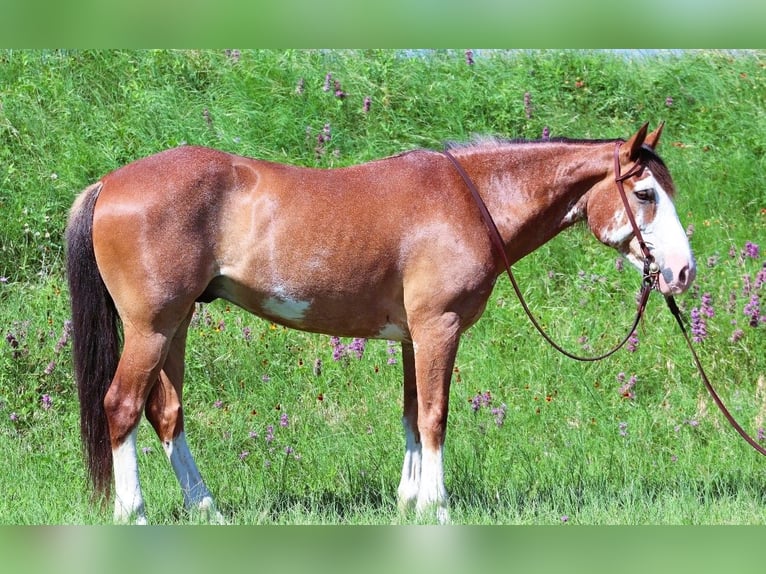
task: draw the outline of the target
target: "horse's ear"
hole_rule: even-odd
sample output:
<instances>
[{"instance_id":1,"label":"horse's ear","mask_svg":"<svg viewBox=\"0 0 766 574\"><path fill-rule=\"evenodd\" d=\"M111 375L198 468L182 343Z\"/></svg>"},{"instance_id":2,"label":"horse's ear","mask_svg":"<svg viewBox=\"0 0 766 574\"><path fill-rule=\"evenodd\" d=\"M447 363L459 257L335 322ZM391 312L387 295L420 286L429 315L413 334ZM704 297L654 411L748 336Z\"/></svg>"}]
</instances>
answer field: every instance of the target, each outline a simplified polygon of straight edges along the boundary
<instances>
[{"instance_id":1,"label":"horse's ear","mask_svg":"<svg viewBox=\"0 0 766 574\"><path fill-rule=\"evenodd\" d=\"M664 126L664 120L656 129L647 135L643 143L654 150L656 147Z\"/></svg>"},{"instance_id":2,"label":"horse's ear","mask_svg":"<svg viewBox=\"0 0 766 574\"><path fill-rule=\"evenodd\" d=\"M627 161L634 161L638 158L641 147L645 140L648 128L648 121L626 142L623 153L627 153Z\"/></svg>"}]
</instances>

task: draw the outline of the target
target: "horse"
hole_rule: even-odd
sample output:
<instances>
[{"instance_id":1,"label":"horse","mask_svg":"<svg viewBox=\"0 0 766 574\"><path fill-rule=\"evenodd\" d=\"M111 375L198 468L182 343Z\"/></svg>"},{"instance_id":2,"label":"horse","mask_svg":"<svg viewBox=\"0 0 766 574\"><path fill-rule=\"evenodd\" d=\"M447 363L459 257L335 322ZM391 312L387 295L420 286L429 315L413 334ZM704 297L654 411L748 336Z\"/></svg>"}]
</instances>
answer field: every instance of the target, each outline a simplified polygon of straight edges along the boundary
<instances>
[{"instance_id":1,"label":"horse","mask_svg":"<svg viewBox=\"0 0 766 574\"><path fill-rule=\"evenodd\" d=\"M93 492L107 502L113 495L115 522L147 523L138 470L136 432L143 413L154 428L179 482L187 510L201 512L211 521L223 519L187 445L182 398L187 331L197 303L221 298L274 323L309 332L338 336L399 341L402 355L404 456L397 494L400 508L449 522L443 463L450 382L460 336L481 317L505 260L514 263L578 221L585 222L597 239L641 268L644 257L628 217L632 214L658 268L657 288L667 296L687 291L695 277L695 261L672 200L675 189L669 170L655 150L664 124L649 133L647 122L628 139L550 139L535 141L482 138L447 145L450 154L478 189L502 239L504 254L494 249L486 225L464 180L442 151L417 149L343 168L309 168L244 157L204 147L186 145L162 151L116 169L82 191L71 208L66 233L67 270L73 323L73 361L78 390L82 442ZM616 191L616 169L634 167L624 184L625 204Z\"/></svg>"}]
</instances>

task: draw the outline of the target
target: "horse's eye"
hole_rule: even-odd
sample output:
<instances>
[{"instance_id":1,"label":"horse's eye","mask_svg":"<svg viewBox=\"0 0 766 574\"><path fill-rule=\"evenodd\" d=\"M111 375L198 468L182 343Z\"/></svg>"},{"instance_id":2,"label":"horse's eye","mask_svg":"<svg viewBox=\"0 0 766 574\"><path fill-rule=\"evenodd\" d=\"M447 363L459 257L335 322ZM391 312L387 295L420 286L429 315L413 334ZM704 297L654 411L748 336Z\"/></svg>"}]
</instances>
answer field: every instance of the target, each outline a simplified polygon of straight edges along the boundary
<instances>
[{"instance_id":1,"label":"horse's eye","mask_svg":"<svg viewBox=\"0 0 766 574\"><path fill-rule=\"evenodd\" d=\"M650 188L648 189L637 189L633 191L637 199L642 202L648 202L653 201L654 197L654 190Z\"/></svg>"}]
</instances>

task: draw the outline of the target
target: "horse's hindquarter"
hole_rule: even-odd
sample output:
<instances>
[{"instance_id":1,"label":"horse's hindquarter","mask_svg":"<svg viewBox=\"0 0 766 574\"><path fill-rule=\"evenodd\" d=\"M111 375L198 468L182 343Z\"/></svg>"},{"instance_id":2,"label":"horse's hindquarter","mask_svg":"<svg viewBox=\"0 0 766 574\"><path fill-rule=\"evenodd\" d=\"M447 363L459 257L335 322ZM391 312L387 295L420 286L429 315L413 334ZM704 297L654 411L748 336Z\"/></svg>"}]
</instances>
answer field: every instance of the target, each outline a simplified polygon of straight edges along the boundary
<instances>
[{"instance_id":1,"label":"horse's hindquarter","mask_svg":"<svg viewBox=\"0 0 766 574\"><path fill-rule=\"evenodd\" d=\"M185 310L197 299L224 298L268 319L298 329L346 336L400 338L408 337L408 310L432 306L428 311L455 310L473 322L485 303L474 300L477 285L484 301L491 287L491 262L485 236L476 217L465 218L464 194L456 193L451 171L429 152L407 154L348 168L328 170L301 168L233 156L212 150L191 147L173 149L131 164L105 177L94 223L98 259L106 283L121 310L131 307L161 309L172 303Z\"/></svg>"}]
</instances>

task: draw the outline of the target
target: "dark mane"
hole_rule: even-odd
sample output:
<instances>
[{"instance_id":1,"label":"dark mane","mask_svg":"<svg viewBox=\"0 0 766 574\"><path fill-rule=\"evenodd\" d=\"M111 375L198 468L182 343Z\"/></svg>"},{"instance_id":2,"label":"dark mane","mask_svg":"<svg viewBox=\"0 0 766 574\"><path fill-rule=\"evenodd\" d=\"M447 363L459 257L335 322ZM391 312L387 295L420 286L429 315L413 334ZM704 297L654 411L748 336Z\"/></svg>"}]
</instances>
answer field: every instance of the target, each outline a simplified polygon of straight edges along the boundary
<instances>
[{"instance_id":1,"label":"dark mane","mask_svg":"<svg viewBox=\"0 0 766 574\"><path fill-rule=\"evenodd\" d=\"M557 137L545 139L503 138L491 136L476 136L466 142L447 141L444 146L448 150L455 150L475 148L486 146L519 145L530 145L554 143L573 144L598 144L624 142L623 138L601 139L592 139ZM675 195L675 187L666 164L652 148L645 145L641 147L639 161L649 169L663 188L671 197Z\"/></svg>"}]
</instances>

